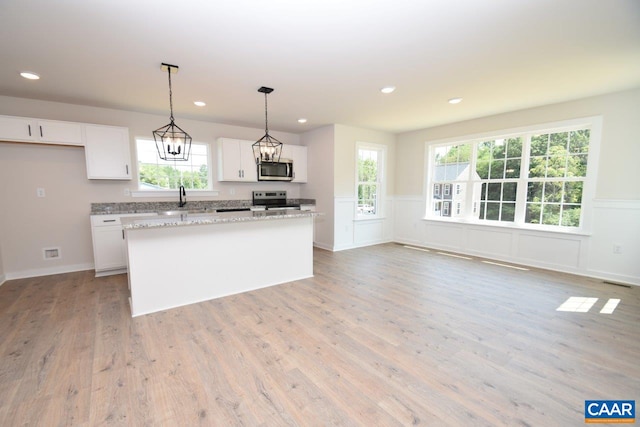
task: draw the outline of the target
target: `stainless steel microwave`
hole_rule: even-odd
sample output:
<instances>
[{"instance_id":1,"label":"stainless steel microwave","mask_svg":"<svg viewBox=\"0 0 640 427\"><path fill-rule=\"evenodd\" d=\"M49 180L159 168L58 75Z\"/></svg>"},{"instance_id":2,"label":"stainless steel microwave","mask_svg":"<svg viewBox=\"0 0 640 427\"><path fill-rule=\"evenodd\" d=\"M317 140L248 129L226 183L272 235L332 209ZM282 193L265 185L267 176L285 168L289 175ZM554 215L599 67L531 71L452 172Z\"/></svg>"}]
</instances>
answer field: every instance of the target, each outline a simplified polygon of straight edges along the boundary
<instances>
[{"instance_id":1,"label":"stainless steel microwave","mask_svg":"<svg viewBox=\"0 0 640 427\"><path fill-rule=\"evenodd\" d=\"M283 159L281 158L279 162L261 162L258 166L258 181L291 181L293 178L293 161L289 159Z\"/></svg>"}]
</instances>

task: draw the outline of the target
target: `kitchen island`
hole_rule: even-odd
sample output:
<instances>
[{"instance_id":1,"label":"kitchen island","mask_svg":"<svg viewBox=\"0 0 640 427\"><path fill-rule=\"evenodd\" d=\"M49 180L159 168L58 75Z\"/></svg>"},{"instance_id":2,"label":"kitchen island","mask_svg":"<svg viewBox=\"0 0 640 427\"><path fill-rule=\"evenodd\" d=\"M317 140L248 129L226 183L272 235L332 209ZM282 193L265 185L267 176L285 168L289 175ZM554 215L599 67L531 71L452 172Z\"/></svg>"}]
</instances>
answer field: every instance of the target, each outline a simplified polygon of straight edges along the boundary
<instances>
[{"instance_id":1,"label":"kitchen island","mask_svg":"<svg viewBox=\"0 0 640 427\"><path fill-rule=\"evenodd\" d=\"M128 271L132 316L142 315L256 289L311 277L313 273L313 222L316 212L293 210L270 210L221 213L181 213L165 216L122 218L122 227L126 234Z\"/></svg>"}]
</instances>

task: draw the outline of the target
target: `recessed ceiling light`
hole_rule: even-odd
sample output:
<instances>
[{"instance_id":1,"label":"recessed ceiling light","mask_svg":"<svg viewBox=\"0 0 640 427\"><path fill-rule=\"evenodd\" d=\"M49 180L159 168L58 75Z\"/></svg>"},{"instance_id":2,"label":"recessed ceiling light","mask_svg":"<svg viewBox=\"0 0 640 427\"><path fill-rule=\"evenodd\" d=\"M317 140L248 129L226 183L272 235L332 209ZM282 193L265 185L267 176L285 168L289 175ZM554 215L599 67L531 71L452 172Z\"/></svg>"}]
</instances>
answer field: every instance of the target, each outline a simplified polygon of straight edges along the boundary
<instances>
[{"instance_id":1,"label":"recessed ceiling light","mask_svg":"<svg viewBox=\"0 0 640 427\"><path fill-rule=\"evenodd\" d=\"M303 124L307 122L307 119L305 118L300 118L299 120L298 118L298 123Z\"/></svg>"},{"instance_id":2,"label":"recessed ceiling light","mask_svg":"<svg viewBox=\"0 0 640 427\"><path fill-rule=\"evenodd\" d=\"M31 72L21 72L20 74L23 78L31 80L36 80L40 79L40 76L38 74Z\"/></svg>"},{"instance_id":3,"label":"recessed ceiling light","mask_svg":"<svg viewBox=\"0 0 640 427\"><path fill-rule=\"evenodd\" d=\"M389 94L395 91L396 88L393 86L385 86L387 87L383 87L380 91L385 94Z\"/></svg>"},{"instance_id":4,"label":"recessed ceiling light","mask_svg":"<svg viewBox=\"0 0 640 427\"><path fill-rule=\"evenodd\" d=\"M456 98L452 98L447 101L451 104L457 104L461 102L462 100L462 98L458 97Z\"/></svg>"},{"instance_id":5,"label":"recessed ceiling light","mask_svg":"<svg viewBox=\"0 0 640 427\"><path fill-rule=\"evenodd\" d=\"M199 107L201 107L206 106L206 103L202 101L194 101L194 104Z\"/></svg>"}]
</instances>

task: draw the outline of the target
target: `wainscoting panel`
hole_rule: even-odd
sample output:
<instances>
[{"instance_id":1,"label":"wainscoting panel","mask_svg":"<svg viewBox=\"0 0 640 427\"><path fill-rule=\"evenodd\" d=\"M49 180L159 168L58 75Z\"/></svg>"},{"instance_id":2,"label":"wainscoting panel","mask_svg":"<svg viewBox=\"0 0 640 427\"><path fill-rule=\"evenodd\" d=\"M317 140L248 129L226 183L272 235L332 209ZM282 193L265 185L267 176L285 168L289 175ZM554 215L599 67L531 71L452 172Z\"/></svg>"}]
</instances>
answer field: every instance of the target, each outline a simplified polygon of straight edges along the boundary
<instances>
[{"instance_id":1,"label":"wainscoting panel","mask_svg":"<svg viewBox=\"0 0 640 427\"><path fill-rule=\"evenodd\" d=\"M496 260L578 274L617 282L640 285L640 209L640 201L595 200L590 233L576 234L458 223L424 219L424 201L422 196L403 196L395 198L394 235L393 240L400 243L446 250L474 256L480 256Z\"/></svg>"},{"instance_id":2,"label":"wainscoting panel","mask_svg":"<svg viewBox=\"0 0 640 427\"><path fill-rule=\"evenodd\" d=\"M377 220L359 220L354 222L354 246L364 246L374 244L384 241L384 219L379 219Z\"/></svg>"},{"instance_id":3,"label":"wainscoting panel","mask_svg":"<svg viewBox=\"0 0 640 427\"><path fill-rule=\"evenodd\" d=\"M482 257L505 259L511 257L513 250L513 233L501 230L487 230L483 228L477 228L469 227L467 233L467 243L466 247L469 252L475 253Z\"/></svg>"},{"instance_id":4,"label":"wainscoting panel","mask_svg":"<svg viewBox=\"0 0 640 427\"><path fill-rule=\"evenodd\" d=\"M533 265L557 269L567 269L570 271L577 271L579 264L579 257L580 253L582 236L555 237L554 235L537 235L525 233L519 235L517 250L515 255L515 259L522 260L522 262Z\"/></svg>"}]
</instances>

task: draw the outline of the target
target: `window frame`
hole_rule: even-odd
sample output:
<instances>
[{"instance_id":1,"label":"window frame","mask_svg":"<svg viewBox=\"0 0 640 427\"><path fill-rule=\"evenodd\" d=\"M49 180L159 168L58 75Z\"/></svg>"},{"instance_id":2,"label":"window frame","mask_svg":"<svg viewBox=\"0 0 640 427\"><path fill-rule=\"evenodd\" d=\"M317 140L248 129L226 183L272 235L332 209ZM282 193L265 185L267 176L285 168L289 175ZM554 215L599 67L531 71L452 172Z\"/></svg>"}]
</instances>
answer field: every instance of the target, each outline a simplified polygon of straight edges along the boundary
<instances>
[{"instance_id":1,"label":"window frame","mask_svg":"<svg viewBox=\"0 0 640 427\"><path fill-rule=\"evenodd\" d=\"M387 149L386 145L364 142L356 142L355 153L355 192L354 215L354 220L372 220L384 218L384 213L385 205L384 200L386 196L386 165ZM358 187L365 182L359 181L359 150L377 151L378 155L377 166L378 166L376 183L377 189L376 195L377 199L376 213L373 215L359 213L358 208L359 201L358 196Z\"/></svg>"},{"instance_id":2,"label":"window frame","mask_svg":"<svg viewBox=\"0 0 640 427\"><path fill-rule=\"evenodd\" d=\"M145 136L145 137L134 137L135 157L135 173L136 189L130 191L132 197L152 198L153 197L173 197L177 191L177 189L150 189L140 190L140 169L139 164L138 141L149 141L155 143L154 139ZM209 184L207 189L187 189L187 192L199 196L219 196L219 191L214 189L213 172L213 160L211 144L204 142L196 141L192 141L192 145L201 145L207 147L207 179Z\"/></svg>"},{"instance_id":3,"label":"window frame","mask_svg":"<svg viewBox=\"0 0 640 427\"><path fill-rule=\"evenodd\" d=\"M592 229L593 205L596 184L602 133L602 116L597 116L586 117L554 122L536 124L522 127L481 133L430 141L425 141L425 152L424 213L423 220L462 223L492 227L501 227L584 235L590 234ZM467 200L469 208L465 209L466 214L459 217L446 217L433 212L430 208L434 199L433 188L435 184L447 184L441 181L437 182L433 179L432 167L435 163L435 149L440 146L453 145L471 144L472 153L470 167L475 170L477 146L482 141L511 138L519 136L523 137L521 173L518 182L516 200L516 217L514 222L506 222L490 220L483 220L474 217L480 212L473 213L472 205L477 211L480 206L476 206L476 200ZM565 132L585 128L590 128L590 138L586 173L583 182L581 209L581 220L580 227L573 227L558 225L532 224L525 222L524 210L527 202L527 182L533 179L528 177L531 135L548 133ZM497 182L492 180L482 181L475 181L470 178L465 182L468 186L480 183ZM471 195L474 191L472 186L467 193Z\"/></svg>"}]
</instances>

